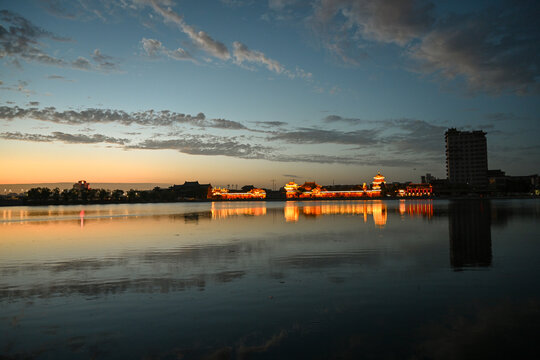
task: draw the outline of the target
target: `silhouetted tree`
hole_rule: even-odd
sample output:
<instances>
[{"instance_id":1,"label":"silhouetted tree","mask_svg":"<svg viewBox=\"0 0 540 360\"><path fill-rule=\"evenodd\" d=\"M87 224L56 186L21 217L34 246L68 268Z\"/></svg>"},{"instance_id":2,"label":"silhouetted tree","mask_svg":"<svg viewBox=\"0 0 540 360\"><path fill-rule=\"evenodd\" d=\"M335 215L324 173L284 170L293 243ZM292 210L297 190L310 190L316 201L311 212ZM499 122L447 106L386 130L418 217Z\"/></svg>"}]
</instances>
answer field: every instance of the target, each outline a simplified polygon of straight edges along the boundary
<instances>
[{"instance_id":1,"label":"silhouetted tree","mask_svg":"<svg viewBox=\"0 0 540 360\"><path fill-rule=\"evenodd\" d=\"M59 203L60 201L60 190L57 186L52 192L52 199L55 203Z\"/></svg>"},{"instance_id":2,"label":"silhouetted tree","mask_svg":"<svg viewBox=\"0 0 540 360\"><path fill-rule=\"evenodd\" d=\"M68 203L70 199L70 193L69 189L65 189L61 191L60 197L62 202L64 203Z\"/></svg>"},{"instance_id":3,"label":"silhouetted tree","mask_svg":"<svg viewBox=\"0 0 540 360\"><path fill-rule=\"evenodd\" d=\"M117 202L121 200L124 194L124 191L119 189L115 189L111 194L111 197L113 201L117 201Z\"/></svg>"},{"instance_id":4,"label":"silhouetted tree","mask_svg":"<svg viewBox=\"0 0 540 360\"><path fill-rule=\"evenodd\" d=\"M110 192L107 190L103 189L99 189L97 196L99 200L99 201L103 202L104 201L110 197Z\"/></svg>"}]
</instances>

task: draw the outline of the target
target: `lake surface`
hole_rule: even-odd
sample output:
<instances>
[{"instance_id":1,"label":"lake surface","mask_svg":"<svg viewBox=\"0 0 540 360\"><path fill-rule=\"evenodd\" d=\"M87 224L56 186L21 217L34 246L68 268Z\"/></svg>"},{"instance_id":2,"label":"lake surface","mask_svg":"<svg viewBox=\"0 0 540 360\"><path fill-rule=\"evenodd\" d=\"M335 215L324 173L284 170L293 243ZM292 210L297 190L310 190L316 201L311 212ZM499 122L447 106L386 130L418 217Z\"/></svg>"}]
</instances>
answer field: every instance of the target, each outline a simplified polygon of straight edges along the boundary
<instances>
[{"instance_id":1,"label":"lake surface","mask_svg":"<svg viewBox=\"0 0 540 360\"><path fill-rule=\"evenodd\" d=\"M432 200L358 201L288 202L239 202L28 207L0 207L0 358L87 359L287 359L439 359L536 358L540 350L540 200L455 201Z\"/></svg>"}]
</instances>

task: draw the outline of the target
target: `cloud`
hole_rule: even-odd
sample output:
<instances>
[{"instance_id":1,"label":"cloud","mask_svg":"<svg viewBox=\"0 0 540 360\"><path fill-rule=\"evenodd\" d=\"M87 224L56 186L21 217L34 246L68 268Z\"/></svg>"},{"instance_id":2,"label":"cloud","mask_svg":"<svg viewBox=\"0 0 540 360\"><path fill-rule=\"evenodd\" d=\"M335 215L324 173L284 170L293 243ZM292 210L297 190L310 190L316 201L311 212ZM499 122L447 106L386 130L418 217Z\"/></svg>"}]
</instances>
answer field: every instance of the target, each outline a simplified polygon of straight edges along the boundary
<instances>
[{"instance_id":1,"label":"cloud","mask_svg":"<svg viewBox=\"0 0 540 360\"><path fill-rule=\"evenodd\" d=\"M243 124L231 120L221 119L207 119L203 112L194 116L187 114L172 112L167 110L159 111L149 110L129 113L121 110L105 109L89 109L78 111L73 110L63 111L58 111L53 107L47 107L42 109L0 106L0 119L6 120L21 119L29 118L37 120L69 125L82 125L95 124L116 123L128 126L133 124L145 126L169 126L185 124L203 128L234 129L232 130L247 129Z\"/></svg>"},{"instance_id":2,"label":"cloud","mask_svg":"<svg viewBox=\"0 0 540 360\"><path fill-rule=\"evenodd\" d=\"M35 134L31 134L16 132L5 132L0 134L0 138L7 140L15 140L37 142L53 142L58 141L70 144L83 144L106 143L124 145L130 141L128 139L116 138L98 134L89 135L81 134L69 134L61 132L54 132L50 135Z\"/></svg>"},{"instance_id":3,"label":"cloud","mask_svg":"<svg viewBox=\"0 0 540 360\"><path fill-rule=\"evenodd\" d=\"M421 0L389 0L385 1L371 0L320 0L314 3L314 11L308 22L316 34L321 38L323 46L340 59L345 64L355 66L360 65L360 60L368 56L364 49L367 42L374 42L393 43L402 46L426 32L433 23L434 19L432 14L433 6L432 2Z\"/></svg>"},{"instance_id":4,"label":"cloud","mask_svg":"<svg viewBox=\"0 0 540 360\"><path fill-rule=\"evenodd\" d=\"M297 2L297 0L268 0L268 7L272 10L277 11L281 11L287 7Z\"/></svg>"},{"instance_id":5,"label":"cloud","mask_svg":"<svg viewBox=\"0 0 540 360\"><path fill-rule=\"evenodd\" d=\"M108 71L117 70L118 65L112 62L112 57L104 55L97 48L94 52L92 56L97 65L93 65L88 59L79 56L76 60L70 61L49 55L43 49L42 39L48 39L62 42L71 41L71 39L58 36L35 25L23 17L7 10L0 10L0 59L5 57L10 59L14 65L20 67L19 59L29 62L37 62L42 64L63 67L69 67L80 70L89 70Z\"/></svg>"},{"instance_id":6,"label":"cloud","mask_svg":"<svg viewBox=\"0 0 540 360\"><path fill-rule=\"evenodd\" d=\"M435 20L432 14L434 6L430 1L418 0L388 0L384 1L372 0L352 0L332 1L324 0L317 3L314 16L316 20L325 23L339 15L346 19L342 28L369 40L403 45L426 32Z\"/></svg>"},{"instance_id":7,"label":"cloud","mask_svg":"<svg viewBox=\"0 0 540 360\"><path fill-rule=\"evenodd\" d=\"M372 123L372 121L370 121L358 118L345 118L341 116L337 115L327 115L323 120L324 122L329 123L343 122L352 125L356 125L366 123Z\"/></svg>"},{"instance_id":8,"label":"cloud","mask_svg":"<svg viewBox=\"0 0 540 360\"><path fill-rule=\"evenodd\" d=\"M62 80L68 82L74 82L74 80L68 79L63 76L59 75L53 75L55 74L47 76L47 79L56 80Z\"/></svg>"},{"instance_id":9,"label":"cloud","mask_svg":"<svg viewBox=\"0 0 540 360\"><path fill-rule=\"evenodd\" d=\"M512 113L497 112L495 113L488 113L484 115L484 118L488 120L495 121L515 121L527 119L527 117L522 116Z\"/></svg>"},{"instance_id":10,"label":"cloud","mask_svg":"<svg viewBox=\"0 0 540 360\"><path fill-rule=\"evenodd\" d=\"M232 7L239 7L244 6L250 4L252 4L252 0L220 0L220 2L227 6Z\"/></svg>"},{"instance_id":11,"label":"cloud","mask_svg":"<svg viewBox=\"0 0 540 360\"><path fill-rule=\"evenodd\" d=\"M90 70L92 67L92 65L89 60L83 57L79 57L74 61L72 62L72 66L77 69L82 70Z\"/></svg>"},{"instance_id":12,"label":"cloud","mask_svg":"<svg viewBox=\"0 0 540 360\"><path fill-rule=\"evenodd\" d=\"M410 49L410 56L420 62L420 70L426 73L440 74L444 78L452 79L463 76L471 91L484 91L497 94L506 91L521 94L539 91L540 63L540 33L537 27L538 4L524 1L504 9L488 9L478 13L449 16L440 21L437 27L423 38L420 43Z\"/></svg>"},{"instance_id":13,"label":"cloud","mask_svg":"<svg viewBox=\"0 0 540 360\"><path fill-rule=\"evenodd\" d=\"M377 137L380 131L376 129L361 130L349 131L327 130L311 128L302 128L292 131L284 131L274 132L267 138L272 141L281 141L293 144L318 144L329 143L351 145L369 145L377 143L378 141Z\"/></svg>"},{"instance_id":14,"label":"cloud","mask_svg":"<svg viewBox=\"0 0 540 360\"><path fill-rule=\"evenodd\" d=\"M264 127L278 127L283 126L288 124L286 122L278 121L257 121L253 123L257 124L256 125Z\"/></svg>"},{"instance_id":15,"label":"cloud","mask_svg":"<svg viewBox=\"0 0 540 360\"><path fill-rule=\"evenodd\" d=\"M540 6L536 1L520 1L508 6L504 4L497 4L472 12L458 14L437 12L434 3L428 0L390 0L386 1L368 0L318 0L314 6L314 11L308 22L325 47L347 64L358 66L360 59L366 55L365 50L374 43L393 44L403 49L403 55L412 61L409 70L425 74L430 74L441 80L462 79L472 93L481 91L491 94L506 92L518 94L540 93L540 58L540 33L537 26L538 13Z\"/></svg>"},{"instance_id":16,"label":"cloud","mask_svg":"<svg viewBox=\"0 0 540 360\"><path fill-rule=\"evenodd\" d=\"M21 80L19 80L17 84L18 85L10 85L2 86L3 84L4 83L0 84L0 89L5 90L19 92L23 93L27 98L31 95L35 94L35 91L31 90L27 88L28 84L28 82Z\"/></svg>"},{"instance_id":17,"label":"cloud","mask_svg":"<svg viewBox=\"0 0 540 360\"><path fill-rule=\"evenodd\" d=\"M33 25L30 21L18 15L7 10L0 10L0 58L9 57L18 64L18 59L37 62L48 65L65 66L66 62L62 59L51 56L45 53L41 48L39 40L43 38L47 38L56 41L69 41L69 39L57 36L52 33Z\"/></svg>"},{"instance_id":18,"label":"cloud","mask_svg":"<svg viewBox=\"0 0 540 360\"><path fill-rule=\"evenodd\" d=\"M39 106L40 103L37 101L30 101L28 105L32 106L36 107L34 106Z\"/></svg>"},{"instance_id":19,"label":"cloud","mask_svg":"<svg viewBox=\"0 0 540 360\"><path fill-rule=\"evenodd\" d=\"M95 49L93 53L92 54L92 59L97 63L97 67L98 69L106 72L107 71L113 71L118 70L118 65L119 64L115 63L115 59L111 56L103 54L99 49Z\"/></svg>"},{"instance_id":20,"label":"cloud","mask_svg":"<svg viewBox=\"0 0 540 360\"><path fill-rule=\"evenodd\" d=\"M433 153L439 157L444 157L444 134L448 127L431 124L423 120L404 118L401 119L395 119L382 122L382 126L388 129L392 129L400 131L386 136L383 140L386 144L390 144L398 153L415 155L422 154L423 157Z\"/></svg>"},{"instance_id":21,"label":"cloud","mask_svg":"<svg viewBox=\"0 0 540 360\"><path fill-rule=\"evenodd\" d=\"M136 145L128 146L127 149L137 149L156 150L165 149L176 150L182 153L194 155L219 155L249 159L258 159L265 158L267 153L272 150L270 147L254 144L247 144L239 142L236 137L223 137L206 135L202 136L197 136L194 135L181 138L161 140L148 139Z\"/></svg>"},{"instance_id":22,"label":"cloud","mask_svg":"<svg viewBox=\"0 0 540 360\"><path fill-rule=\"evenodd\" d=\"M267 160L282 162L298 162L324 164L340 164L349 165L372 166L404 167L421 164L423 160L402 158L396 157L391 159L372 156L362 156L356 155L346 156L319 154L276 154L268 156Z\"/></svg>"},{"instance_id":23,"label":"cloud","mask_svg":"<svg viewBox=\"0 0 540 360\"><path fill-rule=\"evenodd\" d=\"M164 55L175 60L187 60L191 61L196 62L196 61L189 52L181 48L177 48L176 50L170 50L164 47L161 42L155 39L151 39L143 38L141 41L143 48L148 56L152 57L156 57L163 54Z\"/></svg>"},{"instance_id":24,"label":"cloud","mask_svg":"<svg viewBox=\"0 0 540 360\"><path fill-rule=\"evenodd\" d=\"M283 66L275 60L269 58L263 53L259 51L254 50L250 50L247 46L237 41L233 42L233 54L235 58L235 63L241 65L245 62L260 64L265 66L271 71L281 74L284 70Z\"/></svg>"},{"instance_id":25,"label":"cloud","mask_svg":"<svg viewBox=\"0 0 540 360\"><path fill-rule=\"evenodd\" d=\"M174 12L170 7L164 9L161 4L154 0L148 0L147 3L159 14L165 19L165 21L174 23L179 27L181 31L188 35L195 45L204 51L222 60L227 60L231 57L228 48L222 43L214 39L205 32L203 31L196 31L194 27L185 23L182 16Z\"/></svg>"}]
</instances>

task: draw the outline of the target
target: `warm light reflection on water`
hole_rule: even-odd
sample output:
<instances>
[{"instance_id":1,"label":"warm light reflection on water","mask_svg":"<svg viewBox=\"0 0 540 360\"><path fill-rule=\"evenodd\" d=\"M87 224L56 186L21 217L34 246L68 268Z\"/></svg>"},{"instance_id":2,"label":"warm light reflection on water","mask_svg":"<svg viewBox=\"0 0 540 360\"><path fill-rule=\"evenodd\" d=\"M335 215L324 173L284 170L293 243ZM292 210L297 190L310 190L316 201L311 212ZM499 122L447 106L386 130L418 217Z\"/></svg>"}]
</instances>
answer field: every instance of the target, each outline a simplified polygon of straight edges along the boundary
<instances>
[{"instance_id":1,"label":"warm light reflection on water","mask_svg":"<svg viewBox=\"0 0 540 360\"><path fill-rule=\"evenodd\" d=\"M506 344L518 344L521 352L537 342L531 338L540 324L540 263L536 260L540 250L540 201L512 201L360 200L356 201L232 202L169 204L137 204L0 208L0 354L9 358L231 358L444 358L449 350L459 358L466 358L470 351L495 357Z\"/></svg>"},{"instance_id":2,"label":"warm light reflection on water","mask_svg":"<svg viewBox=\"0 0 540 360\"><path fill-rule=\"evenodd\" d=\"M288 201L285 206L284 211L284 215L287 222L295 222L299 220L300 213L306 216L337 215L363 215L364 221L367 223L368 215L372 217L376 226L382 227L386 224L387 218L387 206L382 200L373 200L375 201L351 202L346 201L337 203L322 202L315 205L308 204L300 205L296 202Z\"/></svg>"},{"instance_id":3,"label":"warm light reflection on water","mask_svg":"<svg viewBox=\"0 0 540 360\"><path fill-rule=\"evenodd\" d=\"M254 203L250 206L246 207L245 203L239 205L238 203L232 202L212 202L211 209L212 219L224 219L231 216L238 216L242 215L253 216L261 216L266 215L266 203Z\"/></svg>"}]
</instances>

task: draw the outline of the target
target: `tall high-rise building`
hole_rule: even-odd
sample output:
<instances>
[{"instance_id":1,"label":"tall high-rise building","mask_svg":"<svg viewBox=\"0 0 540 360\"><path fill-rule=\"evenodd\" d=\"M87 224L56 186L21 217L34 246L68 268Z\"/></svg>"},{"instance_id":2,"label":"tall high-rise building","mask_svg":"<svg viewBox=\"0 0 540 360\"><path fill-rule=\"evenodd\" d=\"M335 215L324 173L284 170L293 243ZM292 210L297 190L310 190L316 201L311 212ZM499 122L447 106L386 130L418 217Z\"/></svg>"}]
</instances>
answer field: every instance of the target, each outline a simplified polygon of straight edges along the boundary
<instances>
[{"instance_id":1,"label":"tall high-rise building","mask_svg":"<svg viewBox=\"0 0 540 360\"><path fill-rule=\"evenodd\" d=\"M486 133L482 131L459 131L453 128L447 130L445 134L446 150L446 160L447 178L450 183L455 183L468 184L474 186L486 186L488 182L487 173L488 168L487 157L487 148Z\"/></svg>"}]
</instances>

